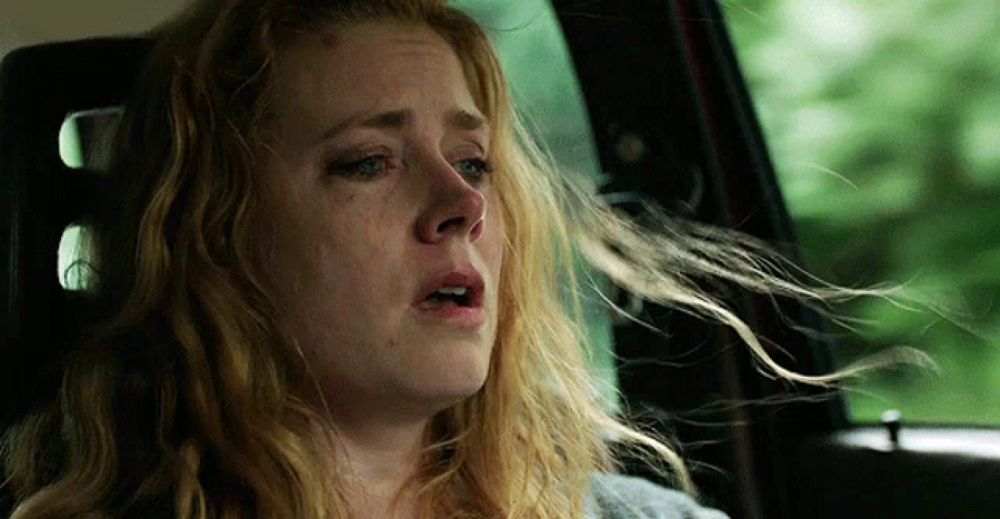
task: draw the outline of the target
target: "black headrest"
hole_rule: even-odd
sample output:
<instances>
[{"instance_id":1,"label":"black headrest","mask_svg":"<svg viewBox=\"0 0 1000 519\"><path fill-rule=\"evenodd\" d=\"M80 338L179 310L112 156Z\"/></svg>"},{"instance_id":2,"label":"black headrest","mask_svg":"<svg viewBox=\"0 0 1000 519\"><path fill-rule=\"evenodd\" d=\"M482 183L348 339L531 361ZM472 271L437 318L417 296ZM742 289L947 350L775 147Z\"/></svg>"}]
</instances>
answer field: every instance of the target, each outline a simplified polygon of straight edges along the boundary
<instances>
[{"instance_id":1,"label":"black headrest","mask_svg":"<svg viewBox=\"0 0 1000 519\"><path fill-rule=\"evenodd\" d=\"M42 395L37 394L44 381L40 381L43 366L54 364L78 331L81 297L62 288L57 267L59 241L67 225L90 217L102 183L100 172L84 168L74 169L64 164L59 147L60 131L68 114L123 105L150 46L149 40L131 38L127 39L97 39L41 45L19 49L7 55L0 66L0 306L0 376L3 405L0 429Z\"/></svg>"}]
</instances>

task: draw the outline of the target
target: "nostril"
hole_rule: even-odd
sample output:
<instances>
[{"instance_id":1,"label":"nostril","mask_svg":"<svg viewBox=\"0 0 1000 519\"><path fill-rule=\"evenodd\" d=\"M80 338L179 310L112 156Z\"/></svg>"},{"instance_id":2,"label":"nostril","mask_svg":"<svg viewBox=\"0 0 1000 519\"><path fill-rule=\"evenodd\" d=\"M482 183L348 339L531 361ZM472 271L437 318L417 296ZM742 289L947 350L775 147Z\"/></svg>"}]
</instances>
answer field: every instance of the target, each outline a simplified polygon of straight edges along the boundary
<instances>
[{"instance_id":1,"label":"nostril","mask_svg":"<svg viewBox=\"0 0 1000 519\"><path fill-rule=\"evenodd\" d=\"M460 228L464 226L466 221L466 217L453 217L455 218L448 219L440 223L437 228L437 232L441 234L448 232L449 229Z\"/></svg>"},{"instance_id":2,"label":"nostril","mask_svg":"<svg viewBox=\"0 0 1000 519\"><path fill-rule=\"evenodd\" d=\"M427 243L436 243L448 235L462 236L463 239L477 240L483 233L485 224L486 200L482 192L474 191L470 193L465 193L459 198L443 198L433 205L420 217L417 223L417 231L419 239Z\"/></svg>"}]
</instances>

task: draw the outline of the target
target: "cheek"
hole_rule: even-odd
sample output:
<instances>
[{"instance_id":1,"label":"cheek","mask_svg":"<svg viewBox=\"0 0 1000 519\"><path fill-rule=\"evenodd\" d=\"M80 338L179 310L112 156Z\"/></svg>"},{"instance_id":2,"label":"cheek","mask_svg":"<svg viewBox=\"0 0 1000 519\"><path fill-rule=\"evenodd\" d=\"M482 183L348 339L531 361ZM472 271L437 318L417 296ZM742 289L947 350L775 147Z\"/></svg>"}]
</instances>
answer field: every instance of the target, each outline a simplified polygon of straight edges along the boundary
<instances>
[{"instance_id":1,"label":"cheek","mask_svg":"<svg viewBox=\"0 0 1000 519\"><path fill-rule=\"evenodd\" d=\"M488 262L493 266L499 267L502 262L505 248L506 248L506 232L507 227L504 218L504 212L501 206L501 202L497 196L493 194L489 202L489 210L486 223L491 231L484 236L486 243L484 253Z\"/></svg>"},{"instance_id":2,"label":"cheek","mask_svg":"<svg viewBox=\"0 0 1000 519\"><path fill-rule=\"evenodd\" d=\"M376 304L364 295L370 292L367 285L375 274L373 260L385 257L377 241L362 239L367 235L372 236L369 223L349 224L357 215L331 210L300 210L293 214L286 212L272 214L277 232L272 240L271 264L266 273L271 282L272 292L282 326L299 341L304 350L316 354L332 342L340 342L351 335L351 326L358 321L364 322Z\"/></svg>"},{"instance_id":3,"label":"cheek","mask_svg":"<svg viewBox=\"0 0 1000 519\"><path fill-rule=\"evenodd\" d=\"M293 300L278 301L289 308L308 309L307 314L325 310L336 313L317 320L324 323L329 319L340 320L344 303L349 301L352 315L363 316L382 306L375 295L394 290L393 273L400 271L400 248L392 245L400 243L402 229L395 215L386 212L389 208L373 202L349 204L339 200L332 200L300 213L282 232L276 239L280 275L294 287L285 287L286 296L291 296Z\"/></svg>"},{"instance_id":4,"label":"cheek","mask_svg":"<svg viewBox=\"0 0 1000 519\"><path fill-rule=\"evenodd\" d=\"M330 265L330 259L340 247L336 233L330 232L330 223L321 218L324 213L317 206L317 200L310 200L289 192L281 192L275 188L271 199L261 207L260 214L262 273L272 291L279 309L290 310L303 299L311 297L310 288L326 276L323 267Z\"/></svg>"},{"instance_id":5,"label":"cheek","mask_svg":"<svg viewBox=\"0 0 1000 519\"><path fill-rule=\"evenodd\" d=\"M346 194L342 196L329 196L299 197L287 200L280 206L274 206L264 216L270 226L274 255L283 259L282 263L295 265L313 271L334 266L338 263L363 263L363 256L379 245L379 241L371 239L376 233L380 219L376 211L368 205L352 203L356 195Z\"/></svg>"}]
</instances>

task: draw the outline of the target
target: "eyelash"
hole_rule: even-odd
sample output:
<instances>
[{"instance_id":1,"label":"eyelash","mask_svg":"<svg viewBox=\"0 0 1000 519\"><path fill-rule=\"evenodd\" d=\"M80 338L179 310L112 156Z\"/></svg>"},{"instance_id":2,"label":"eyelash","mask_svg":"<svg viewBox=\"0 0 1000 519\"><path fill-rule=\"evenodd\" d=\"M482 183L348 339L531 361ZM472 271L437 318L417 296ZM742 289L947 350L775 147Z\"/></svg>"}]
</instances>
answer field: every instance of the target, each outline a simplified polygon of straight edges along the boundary
<instances>
[{"instance_id":1,"label":"eyelash","mask_svg":"<svg viewBox=\"0 0 1000 519\"><path fill-rule=\"evenodd\" d=\"M388 169L392 169L391 159L388 155L380 154L375 154L357 160L341 163L334 163L331 168L331 174L361 181L373 180L382 174ZM471 158L458 161L452 166L463 163L469 163L475 166L476 172L468 175L458 172L469 179L470 184L475 185L481 184L484 180L493 170L489 161L482 158ZM372 160L380 160L385 164L376 172L366 172L361 169Z\"/></svg>"},{"instance_id":2,"label":"eyelash","mask_svg":"<svg viewBox=\"0 0 1000 519\"><path fill-rule=\"evenodd\" d=\"M373 179L390 167L389 163L390 159L389 156L381 154L375 154L357 160L341 163L333 163L330 173L348 178L359 180L369 180ZM377 159L384 161L385 165L379 169L378 173L371 173L362 171L362 167L367 163Z\"/></svg>"},{"instance_id":3,"label":"eyelash","mask_svg":"<svg viewBox=\"0 0 1000 519\"><path fill-rule=\"evenodd\" d=\"M472 164L476 167L476 171L469 180L472 185L477 185L483 182L487 176L493 172L492 166L489 161L483 158L473 158L469 159L465 159L457 162L456 164L463 163L468 163ZM464 173L463 176L467 176Z\"/></svg>"}]
</instances>

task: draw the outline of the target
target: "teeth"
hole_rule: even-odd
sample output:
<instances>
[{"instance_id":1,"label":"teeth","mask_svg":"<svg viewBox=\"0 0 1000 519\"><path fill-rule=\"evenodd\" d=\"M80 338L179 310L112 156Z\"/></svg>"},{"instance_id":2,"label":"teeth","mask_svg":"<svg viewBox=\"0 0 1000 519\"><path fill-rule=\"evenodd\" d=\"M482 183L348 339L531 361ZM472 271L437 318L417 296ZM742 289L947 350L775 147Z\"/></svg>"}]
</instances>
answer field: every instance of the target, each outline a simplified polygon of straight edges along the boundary
<instances>
[{"instance_id":1,"label":"teeth","mask_svg":"<svg viewBox=\"0 0 1000 519\"><path fill-rule=\"evenodd\" d=\"M461 296L465 295L467 291L467 287L445 287L436 291L439 293L447 295L452 295Z\"/></svg>"}]
</instances>

